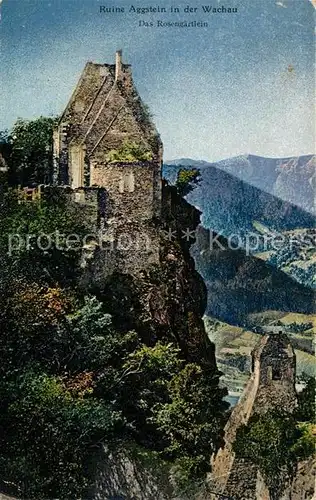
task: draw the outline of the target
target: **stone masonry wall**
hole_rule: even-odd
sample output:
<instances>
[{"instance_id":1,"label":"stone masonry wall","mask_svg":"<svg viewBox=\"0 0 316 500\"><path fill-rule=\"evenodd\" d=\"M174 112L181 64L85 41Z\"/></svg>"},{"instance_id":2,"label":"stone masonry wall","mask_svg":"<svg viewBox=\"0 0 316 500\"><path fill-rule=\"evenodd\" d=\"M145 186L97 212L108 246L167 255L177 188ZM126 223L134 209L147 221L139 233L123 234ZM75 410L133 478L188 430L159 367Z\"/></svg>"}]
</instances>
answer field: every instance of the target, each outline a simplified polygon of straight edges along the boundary
<instances>
[{"instance_id":1,"label":"stone masonry wall","mask_svg":"<svg viewBox=\"0 0 316 500\"><path fill-rule=\"evenodd\" d=\"M254 413L261 413L277 407L283 408L285 411L292 412L295 408L297 404L297 399L295 387L296 367L296 358L292 347L288 339L281 337L277 334L269 336L268 340L265 344L261 343L261 347L254 354L255 358L260 359L260 375L259 384L254 407Z\"/></svg>"},{"instance_id":2,"label":"stone masonry wall","mask_svg":"<svg viewBox=\"0 0 316 500\"><path fill-rule=\"evenodd\" d=\"M71 123L72 127L71 132L72 138L76 138L77 126L84 121L86 131L93 117L92 113L84 120L86 113L93 105L96 99L97 94L102 84L102 99L106 93L107 94L113 84L114 67L110 65L101 65L89 62L86 65L84 70L62 118L62 122Z\"/></svg>"},{"instance_id":3,"label":"stone masonry wall","mask_svg":"<svg viewBox=\"0 0 316 500\"><path fill-rule=\"evenodd\" d=\"M268 499L267 489L263 483L257 468L248 461L235 457L232 446L235 440L238 428L243 424L247 424L252 415L266 412L277 407L281 407L290 412L294 410L297 403L297 398L295 390L295 354L288 338L284 335L264 335L252 353L253 363L253 368L251 377L241 398L233 410L225 429L225 445L212 460L212 473L210 477L210 483L215 491L231 496L237 500Z\"/></svg>"},{"instance_id":4,"label":"stone masonry wall","mask_svg":"<svg viewBox=\"0 0 316 500\"><path fill-rule=\"evenodd\" d=\"M150 219L154 216L153 196L154 198L153 187L153 178L154 174L152 164L148 162L140 164L131 164L93 165L91 171L91 184L106 187L109 197L109 217L123 217L127 220L132 220L137 221Z\"/></svg>"},{"instance_id":5,"label":"stone masonry wall","mask_svg":"<svg viewBox=\"0 0 316 500\"><path fill-rule=\"evenodd\" d=\"M83 289L92 285L100 289L104 287L109 276L115 272L134 275L154 264L159 264L160 260L160 248L159 235L154 225L149 222L144 222L140 224L136 222L130 222L122 221L120 224L113 220L113 224L106 224L102 231L102 240L96 246L86 250L83 256L82 267L82 274L80 282Z\"/></svg>"}]
</instances>

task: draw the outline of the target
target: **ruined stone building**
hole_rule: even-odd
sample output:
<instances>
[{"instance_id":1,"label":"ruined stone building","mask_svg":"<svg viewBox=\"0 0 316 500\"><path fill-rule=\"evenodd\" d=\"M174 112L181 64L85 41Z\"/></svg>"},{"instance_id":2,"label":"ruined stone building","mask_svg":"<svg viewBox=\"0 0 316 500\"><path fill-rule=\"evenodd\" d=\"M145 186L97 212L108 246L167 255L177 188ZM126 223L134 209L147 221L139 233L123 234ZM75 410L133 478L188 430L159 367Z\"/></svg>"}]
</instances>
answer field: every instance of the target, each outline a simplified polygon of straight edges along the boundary
<instances>
[{"instance_id":1,"label":"ruined stone building","mask_svg":"<svg viewBox=\"0 0 316 500\"><path fill-rule=\"evenodd\" d=\"M69 185L73 188L94 186L107 188L113 215L123 214L131 217L150 218L154 215L159 215L161 198L161 181L162 143L146 107L142 102L134 85L130 65L122 64L122 52L117 51L115 64L103 64L87 63L76 87L60 119L58 127L54 134L55 178L59 183Z\"/></svg>"},{"instance_id":2,"label":"ruined stone building","mask_svg":"<svg viewBox=\"0 0 316 500\"><path fill-rule=\"evenodd\" d=\"M212 460L212 473L210 479L213 490L239 500L241 499L258 500L269 499L267 490L257 469L254 465L242 459L236 458L232 448L238 428L243 424L247 424L252 415L265 413L279 407L291 413L295 408L297 403L297 397L295 388L296 366L296 358L293 347L285 333L264 335L252 353L252 372L248 383L238 403L233 410L225 429L225 447L221 448Z\"/></svg>"},{"instance_id":3,"label":"ruined stone building","mask_svg":"<svg viewBox=\"0 0 316 500\"><path fill-rule=\"evenodd\" d=\"M122 51L117 51L115 64L99 64L88 62L54 132L54 184L69 186L74 190L75 201L82 204L83 212L87 205L97 205L98 211L97 217L103 229L103 240L116 241L120 238L121 247L133 241L135 248L122 257L120 264L107 256L106 267L108 271L116 269L129 270L136 265L142 266L147 262L156 262L158 257L150 222L161 216L161 187L162 143L147 108L143 103L134 85L130 65L122 63ZM147 244L138 249L140 239ZM151 240L151 249L147 248ZM117 259L119 250L115 251Z\"/></svg>"}]
</instances>

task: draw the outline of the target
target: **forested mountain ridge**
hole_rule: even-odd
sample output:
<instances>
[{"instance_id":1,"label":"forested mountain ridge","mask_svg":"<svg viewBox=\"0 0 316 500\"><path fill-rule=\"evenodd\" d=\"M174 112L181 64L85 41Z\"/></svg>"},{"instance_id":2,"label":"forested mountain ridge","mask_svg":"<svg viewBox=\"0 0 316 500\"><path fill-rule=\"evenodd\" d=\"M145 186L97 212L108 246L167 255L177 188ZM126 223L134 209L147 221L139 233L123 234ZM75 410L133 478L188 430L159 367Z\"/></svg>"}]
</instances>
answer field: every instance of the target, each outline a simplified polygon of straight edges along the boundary
<instances>
[{"instance_id":1,"label":"forested mountain ridge","mask_svg":"<svg viewBox=\"0 0 316 500\"><path fill-rule=\"evenodd\" d=\"M316 183L315 169L316 167L316 157L313 155L303 155L298 157L276 158L267 158L249 154L230 158L215 162L209 162L200 160L184 159L180 159L169 161L165 161L166 165L200 168L214 167L232 175L249 184L292 204L300 207L304 210L315 214L315 208L314 191Z\"/></svg>"}]
</instances>

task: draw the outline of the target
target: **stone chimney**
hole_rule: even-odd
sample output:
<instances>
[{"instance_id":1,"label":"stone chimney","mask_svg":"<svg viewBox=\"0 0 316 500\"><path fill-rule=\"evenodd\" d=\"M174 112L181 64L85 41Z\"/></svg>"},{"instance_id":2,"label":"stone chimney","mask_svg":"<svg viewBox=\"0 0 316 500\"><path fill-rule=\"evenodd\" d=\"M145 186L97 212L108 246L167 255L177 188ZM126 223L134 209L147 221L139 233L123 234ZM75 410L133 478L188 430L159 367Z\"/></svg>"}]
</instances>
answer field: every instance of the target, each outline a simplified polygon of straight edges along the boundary
<instances>
[{"instance_id":1,"label":"stone chimney","mask_svg":"<svg viewBox=\"0 0 316 500\"><path fill-rule=\"evenodd\" d=\"M122 50L117 50L116 53L115 70L115 80L116 80L120 77L122 70Z\"/></svg>"}]
</instances>

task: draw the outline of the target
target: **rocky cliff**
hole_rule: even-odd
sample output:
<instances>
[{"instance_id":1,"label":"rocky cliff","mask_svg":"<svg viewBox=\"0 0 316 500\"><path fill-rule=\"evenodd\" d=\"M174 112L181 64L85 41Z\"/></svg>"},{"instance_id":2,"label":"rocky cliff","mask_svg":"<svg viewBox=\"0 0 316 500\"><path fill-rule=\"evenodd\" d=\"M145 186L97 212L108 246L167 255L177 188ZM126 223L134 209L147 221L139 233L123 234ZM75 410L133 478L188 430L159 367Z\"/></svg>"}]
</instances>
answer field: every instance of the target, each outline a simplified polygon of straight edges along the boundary
<instances>
[{"instance_id":1,"label":"rocky cliff","mask_svg":"<svg viewBox=\"0 0 316 500\"><path fill-rule=\"evenodd\" d=\"M158 245L159 255L159 262L147 264L138 269L117 271L110 275L96 274L96 269L101 269L101 263L104 256L101 252L96 255L97 264L91 277L90 287L99 297L111 313L115 326L126 331L135 330L145 345L152 347L159 341L165 344L171 343L181 350L181 357L187 364L194 363L200 367L203 373L218 385L220 373L217 369L214 344L208 338L202 318L207 307L207 290L202 278L195 269L194 261L190 254L190 247L195 240L183 237L183 233L188 228L193 231L200 222L200 212L178 195L176 189L165 184L163 191L163 217L152 225L152 233ZM94 499L108 499L116 497L128 500L134 498L167 500L177 498L173 481L172 463L166 464L159 460L153 464L151 459L145 463L139 453L135 456L125 449L104 453L98 463L95 484L90 497ZM222 424L214 443L207 443L207 457L222 444L225 415L228 405L222 401ZM191 492L188 497L182 491L181 499L192 498ZM226 389L220 389L222 396L226 394ZM94 267L92 258L90 267ZM199 448L198 453L204 452Z\"/></svg>"},{"instance_id":2,"label":"rocky cliff","mask_svg":"<svg viewBox=\"0 0 316 500\"><path fill-rule=\"evenodd\" d=\"M85 269L84 287L89 286L102 300L113 314L113 319L121 328L134 329L140 334L147 345L152 346L159 340L175 342L182 352L188 362L197 362L204 365L209 370L216 372L215 350L206 333L202 319L207 305L207 290L203 279L196 270L194 261L190 254L190 248L194 239L182 237L186 229L195 230L200 221L200 212L178 195L176 189L165 184L163 191L163 218L151 225L149 234L147 224L136 227L140 238L142 229L146 235L150 234L150 244L155 246L154 251L160 256L157 262L135 262L133 268L128 266L128 260L138 259L136 255L128 251L122 254L122 267L109 275L103 272L108 253L100 251L90 260L89 269Z\"/></svg>"}]
</instances>

